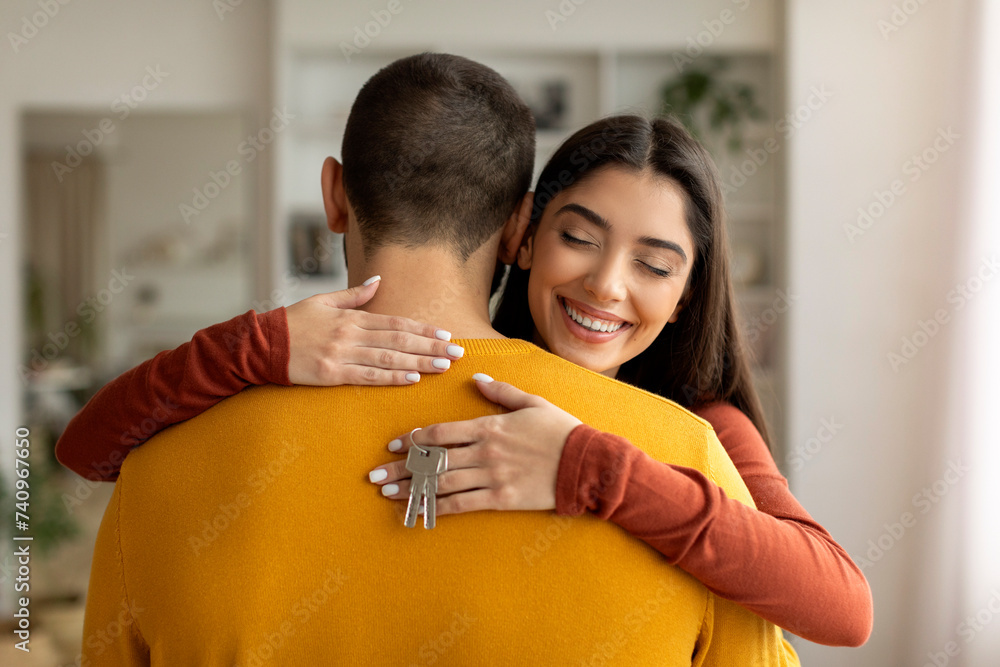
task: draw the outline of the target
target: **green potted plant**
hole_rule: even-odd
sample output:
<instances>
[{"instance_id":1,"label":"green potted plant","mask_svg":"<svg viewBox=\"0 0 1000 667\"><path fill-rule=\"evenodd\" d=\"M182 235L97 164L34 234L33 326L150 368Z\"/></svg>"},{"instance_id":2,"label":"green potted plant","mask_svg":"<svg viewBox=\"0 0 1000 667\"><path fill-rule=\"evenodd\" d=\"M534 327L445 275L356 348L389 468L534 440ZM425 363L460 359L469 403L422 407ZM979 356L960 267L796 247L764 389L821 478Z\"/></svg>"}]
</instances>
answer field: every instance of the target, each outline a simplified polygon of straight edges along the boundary
<instances>
[{"instance_id":1,"label":"green potted plant","mask_svg":"<svg viewBox=\"0 0 1000 667\"><path fill-rule=\"evenodd\" d=\"M710 139L721 138L730 152L739 152L744 146L744 128L748 121L765 118L765 112L757 103L755 90L751 85L727 79L722 73L730 67L729 58L717 57L703 57L682 70L674 77L665 82L661 89L662 112L676 116L694 136L707 145L711 145Z\"/></svg>"}]
</instances>

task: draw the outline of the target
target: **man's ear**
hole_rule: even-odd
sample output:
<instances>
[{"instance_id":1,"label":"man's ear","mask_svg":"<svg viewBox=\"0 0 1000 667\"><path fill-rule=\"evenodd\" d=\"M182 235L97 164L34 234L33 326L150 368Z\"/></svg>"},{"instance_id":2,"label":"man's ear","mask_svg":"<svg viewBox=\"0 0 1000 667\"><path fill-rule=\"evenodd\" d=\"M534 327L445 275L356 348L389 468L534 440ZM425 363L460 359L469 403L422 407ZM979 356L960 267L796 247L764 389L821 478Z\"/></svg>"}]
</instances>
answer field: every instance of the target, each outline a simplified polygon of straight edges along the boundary
<instances>
[{"instance_id":1,"label":"man's ear","mask_svg":"<svg viewBox=\"0 0 1000 667\"><path fill-rule=\"evenodd\" d=\"M533 202L533 192L528 191L522 199L520 204L502 228L501 241L498 251L498 258L504 265L510 265L514 263L525 233L530 223L531 213Z\"/></svg>"},{"instance_id":2,"label":"man's ear","mask_svg":"<svg viewBox=\"0 0 1000 667\"><path fill-rule=\"evenodd\" d=\"M321 180L322 195L329 229L335 233L345 233L348 228L349 208L343 181L343 165L331 157L327 157L322 167Z\"/></svg>"}]
</instances>

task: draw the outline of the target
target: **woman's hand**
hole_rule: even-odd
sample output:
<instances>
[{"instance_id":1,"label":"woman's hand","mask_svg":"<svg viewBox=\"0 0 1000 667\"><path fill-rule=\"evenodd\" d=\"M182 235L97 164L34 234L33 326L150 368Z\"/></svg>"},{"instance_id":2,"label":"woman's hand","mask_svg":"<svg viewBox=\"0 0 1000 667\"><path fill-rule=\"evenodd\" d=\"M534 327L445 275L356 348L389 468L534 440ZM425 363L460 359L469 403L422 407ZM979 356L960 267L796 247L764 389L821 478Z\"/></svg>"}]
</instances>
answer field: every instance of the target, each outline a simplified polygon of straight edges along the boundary
<instances>
[{"instance_id":1,"label":"woman's hand","mask_svg":"<svg viewBox=\"0 0 1000 667\"><path fill-rule=\"evenodd\" d=\"M449 368L452 359L458 359L465 353L462 347L449 343L450 333L408 318L369 313L353 309L369 301L378 289L380 282L377 276L364 285L336 292L309 297L286 308L290 340L289 381L294 384L319 386L354 385L406 385L419 381L421 373L440 373Z\"/></svg>"},{"instance_id":2,"label":"woman's hand","mask_svg":"<svg viewBox=\"0 0 1000 667\"><path fill-rule=\"evenodd\" d=\"M415 445L442 446L466 445L448 449L448 470L438 476L437 516L482 510L555 510L555 488L561 454L570 433L581 421L540 397L526 393L507 383L496 381L482 374L475 374L476 384L482 395L514 412L464 421L436 424L416 431L411 435ZM392 499L404 500L409 498L411 473L406 469L404 460L375 468L370 474L370 480L382 486L382 494ZM407 434L389 443L389 450L404 454L410 449L411 436Z\"/></svg>"}]
</instances>

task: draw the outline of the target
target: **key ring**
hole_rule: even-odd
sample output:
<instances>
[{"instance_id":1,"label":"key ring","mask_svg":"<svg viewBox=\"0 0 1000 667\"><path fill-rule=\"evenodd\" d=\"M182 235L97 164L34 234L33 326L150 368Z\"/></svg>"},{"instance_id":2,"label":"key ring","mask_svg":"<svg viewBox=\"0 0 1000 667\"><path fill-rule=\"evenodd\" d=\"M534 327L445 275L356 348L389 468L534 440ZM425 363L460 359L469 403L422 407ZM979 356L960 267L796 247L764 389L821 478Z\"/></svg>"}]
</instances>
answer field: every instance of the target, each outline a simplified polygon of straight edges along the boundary
<instances>
[{"instance_id":1,"label":"key ring","mask_svg":"<svg viewBox=\"0 0 1000 667\"><path fill-rule=\"evenodd\" d=\"M417 449L422 452L426 452L426 449L416 444L411 436L418 430L422 430L422 427L417 427L410 432L408 436L412 447Z\"/></svg>"},{"instance_id":2,"label":"key ring","mask_svg":"<svg viewBox=\"0 0 1000 667\"><path fill-rule=\"evenodd\" d=\"M411 444L411 448L415 448L419 451L426 453L429 451L426 446L416 445L412 437L413 434L418 430L422 430L422 427L417 427L410 432L408 436ZM442 472L448 471L448 452L447 448L442 448L443 468Z\"/></svg>"}]
</instances>

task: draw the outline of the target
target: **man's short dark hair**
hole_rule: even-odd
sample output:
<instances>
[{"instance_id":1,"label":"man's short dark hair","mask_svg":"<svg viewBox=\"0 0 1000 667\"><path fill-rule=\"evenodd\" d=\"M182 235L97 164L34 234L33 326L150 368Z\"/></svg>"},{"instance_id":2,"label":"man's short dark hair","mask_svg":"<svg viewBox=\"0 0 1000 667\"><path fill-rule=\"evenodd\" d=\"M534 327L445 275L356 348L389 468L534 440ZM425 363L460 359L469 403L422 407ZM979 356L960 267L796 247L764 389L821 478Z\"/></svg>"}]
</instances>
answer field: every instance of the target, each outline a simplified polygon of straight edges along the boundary
<instances>
[{"instance_id":1,"label":"man's short dark hair","mask_svg":"<svg viewBox=\"0 0 1000 667\"><path fill-rule=\"evenodd\" d=\"M384 245L416 246L431 243L446 243L463 261L501 228L530 186L534 160L534 121L528 108L505 79L486 66L456 55L425 53L395 61L375 74L361 89L351 109L342 146L345 188L359 224L367 256Z\"/></svg>"}]
</instances>

